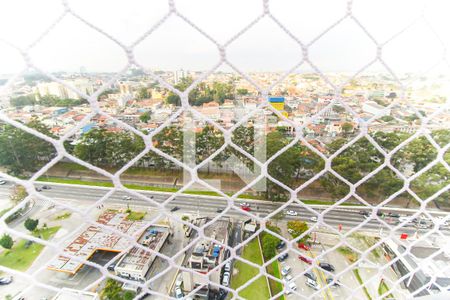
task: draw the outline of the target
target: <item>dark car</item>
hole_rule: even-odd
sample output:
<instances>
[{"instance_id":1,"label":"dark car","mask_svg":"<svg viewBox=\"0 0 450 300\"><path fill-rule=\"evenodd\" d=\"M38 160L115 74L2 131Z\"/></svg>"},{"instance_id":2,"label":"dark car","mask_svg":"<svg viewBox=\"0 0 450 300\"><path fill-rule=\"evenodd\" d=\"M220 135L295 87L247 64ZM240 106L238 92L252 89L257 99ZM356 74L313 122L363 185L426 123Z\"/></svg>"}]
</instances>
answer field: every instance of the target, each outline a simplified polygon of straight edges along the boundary
<instances>
[{"instance_id":1,"label":"dark car","mask_svg":"<svg viewBox=\"0 0 450 300\"><path fill-rule=\"evenodd\" d=\"M319 267L325 270L330 272L334 272L335 270L334 266L328 263L319 263Z\"/></svg>"},{"instance_id":2,"label":"dark car","mask_svg":"<svg viewBox=\"0 0 450 300\"><path fill-rule=\"evenodd\" d=\"M287 254L289 253L285 253L283 254L278 257L278 261L281 262L287 259L289 255Z\"/></svg>"},{"instance_id":3,"label":"dark car","mask_svg":"<svg viewBox=\"0 0 450 300\"><path fill-rule=\"evenodd\" d=\"M400 214L396 213L391 213L393 212L387 214L389 215L387 216L395 218L400 218Z\"/></svg>"},{"instance_id":4,"label":"dark car","mask_svg":"<svg viewBox=\"0 0 450 300\"><path fill-rule=\"evenodd\" d=\"M0 285L7 285L11 283L13 279L12 280L12 276L7 276L3 277L0 277Z\"/></svg>"},{"instance_id":5,"label":"dark car","mask_svg":"<svg viewBox=\"0 0 450 300\"><path fill-rule=\"evenodd\" d=\"M220 213L224 211L224 208L219 208L215 211L218 213Z\"/></svg>"},{"instance_id":6,"label":"dark car","mask_svg":"<svg viewBox=\"0 0 450 300\"><path fill-rule=\"evenodd\" d=\"M113 263L111 264L106 268L110 271L114 271L116 264L117 263Z\"/></svg>"},{"instance_id":7,"label":"dark car","mask_svg":"<svg viewBox=\"0 0 450 300\"><path fill-rule=\"evenodd\" d=\"M176 211L180 209L178 206L174 206L170 211L172 212Z\"/></svg>"},{"instance_id":8,"label":"dark car","mask_svg":"<svg viewBox=\"0 0 450 300\"><path fill-rule=\"evenodd\" d=\"M38 188L37 186L36 191L41 192L42 190L42 188Z\"/></svg>"},{"instance_id":9,"label":"dark car","mask_svg":"<svg viewBox=\"0 0 450 300\"><path fill-rule=\"evenodd\" d=\"M316 281L317 279L316 275L312 272L307 272L303 274L305 275L304 276L311 279L312 280Z\"/></svg>"},{"instance_id":10,"label":"dark car","mask_svg":"<svg viewBox=\"0 0 450 300\"><path fill-rule=\"evenodd\" d=\"M283 249L286 245L284 241L280 241L276 247L276 249L281 250L279 249Z\"/></svg>"},{"instance_id":11,"label":"dark car","mask_svg":"<svg viewBox=\"0 0 450 300\"><path fill-rule=\"evenodd\" d=\"M332 287L338 287L342 285L340 283L339 280L334 280L334 281L333 283L333 279L332 277L328 277L326 280L327 284L331 284Z\"/></svg>"},{"instance_id":12,"label":"dark car","mask_svg":"<svg viewBox=\"0 0 450 300\"><path fill-rule=\"evenodd\" d=\"M43 188L41 189L45 190L49 190L52 188L49 186L45 185L41 187Z\"/></svg>"}]
</instances>

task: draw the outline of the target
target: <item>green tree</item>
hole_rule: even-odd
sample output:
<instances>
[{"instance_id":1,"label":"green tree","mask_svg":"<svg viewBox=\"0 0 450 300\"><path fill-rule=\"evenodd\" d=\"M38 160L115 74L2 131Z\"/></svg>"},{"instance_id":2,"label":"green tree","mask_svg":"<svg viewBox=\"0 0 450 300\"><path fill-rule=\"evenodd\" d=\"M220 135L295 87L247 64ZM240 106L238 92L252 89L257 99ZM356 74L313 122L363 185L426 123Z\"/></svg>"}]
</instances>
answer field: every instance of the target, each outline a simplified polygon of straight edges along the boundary
<instances>
[{"instance_id":1,"label":"green tree","mask_svg":"<svg viewBox=\"0 0 450 300\"><path fill-rule=\"evenodd\" d=\"M24 223L25 228L29 231L32 232L34 232L36 229L39 223L39 221L40 220L36 219L27 218Z\"/></svg>"},{"instance_id":2,"label":"green tree","mask_svg":"<svg viewBox=\"0 0 450 300\"><path fill-rule=\"evenodd\" d=\"M147 122L151 119L151 115L149 111L144 112L142 115L139 116L140 121L144 123L149 123Z\"/></svg>"},{"instance_id":3,"label":"green tree","mask_svg":"<svg viewBox=\"0 0 450 300\"><path fill-rule=\"evenodd\" d=\"M266 233L262 235L261 243L262 245L263 255L265 259L265 260L269 260L275 256L276 254L276 247L280 241L280 239L270 234Z\"/></svg>"},{"instance_id":4,"label":"green tree","mask_svg":"<svg viewBox=\"0 0 450 300\"><path fill-rule=\"evenodd\" d=\"M243 96L248 95L248 90L244 88L239 88L241 89L237 89L236 91L238 95Z\"/></svg>"},{"instance_id":5,"label":"green tree","mask_svg":"<svg viewBox=\"0 0 450 300\"><path fill-rule=\"evenodd\" d=\"M17 176L22 175L26 172L33 172L40 168L56 154L55 148L49 142L8 124L0 124L0 165L6 167L9 173ZM29 127L48 136L52 136L48 127L39 122L37 119L32 119L29 123L25 124Z\"/></svg>"},{"instance_id":6,"label":"green tree","mask_svg":"<svg viewBox=\"0 0 450 300\"><path fill-rule=\"evenodd\" d=\"M11 236L7 234L3 234L3 235L0 240L0 246L1 246L6 249L11 249L13 247L14 243L14 242Z\"/></svg>"},{"instance_id":7,"label":"green tree","mask_svg":"<svg viewBox=\"0 0 450 300\"><path fill-rule=\"evenodd\" d=\"M141 100L143 99L147 99L151 97L151 92L150 94L147 87L142 87L138 90L137 97L137 98Z\"/></svg>"},{"instance_id":8,"label":"green tree","mask_svg":"<svg viewBox=\"0 0 450 300\"><path fill-rule=\"evenodd\" d=\"M123 291L122 288L122 284L119 282L113 279L107 279L107 280L104 288L100 294L100 298L103 300L130 300L134 298L136 294L130 291Z\"/></svg>"},{"instance_id":9,"label":"green tree","mask_svg":"<svg viewBox=\"0 0 450 300\"><path fill-rule=\"evenodd\" d=\"M288 229L292 230L292 231L291 235L295 238L302 235L303 234L308 230L308 226L306 222L302 221L294 220L290 221L288 221L287 225ZM305 235L298 241L305 243L310 237L309 235Z\"/></svg>"},{"instance_id":10,"label":"green tree","mask_svg":"<svg viewBox=\"0 0 450 300\"><path fill-rule=\"evenodd\" d=\"M348 134L352 132L353 130L353 125L351 123L347 122L344 122L346 123L342 124L342 129L344 133L344 134Z\"/></svg>"},{"instance_id":11,"label":"green tree","mask_svg":"<svg viewBox=\"0 0 450 300\"><path fill-rule=\"evenodd\" d=\"M223 135L220 131L215 129L213 126L208 125L203 128L199 134L196 134L196 144L195 148L196 154L196 163L198 164L200 163L209 157L223 145L224 141ZM223 154L222 153L215 157L214 161L220 164L223 160ZM210 168L208 163L207 171L208 175L210 172Z\"/></svg>"}]
</instances>

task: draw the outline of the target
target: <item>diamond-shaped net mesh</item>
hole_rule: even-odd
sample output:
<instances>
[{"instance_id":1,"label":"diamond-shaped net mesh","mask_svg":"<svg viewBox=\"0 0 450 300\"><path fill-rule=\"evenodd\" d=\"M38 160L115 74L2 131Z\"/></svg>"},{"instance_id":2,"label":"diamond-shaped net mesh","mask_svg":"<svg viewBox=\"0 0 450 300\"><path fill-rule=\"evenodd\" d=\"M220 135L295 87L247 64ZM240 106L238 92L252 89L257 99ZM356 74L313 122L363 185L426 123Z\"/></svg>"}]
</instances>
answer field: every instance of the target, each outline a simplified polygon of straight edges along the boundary
<instances>
[{"instance_id":1,"label":"diamond-shaped net mesh","mask_svg":"<svg viewBox=\"0 0 450 300\"><path fill-rule=\"evenodd\" d=\"M18 291L12 291L10 295L25 295L27 299L38 299L38 294L54 295L64 288L98 292L108 288L104 280L111 278L134 290L136 297L164 298L197 297L216 299L235 298L258 299L302 298L349 299L400 299L444 291L449 288L450 272L448 260L447 213L428 209L439 198L448 201L446 172L450 171L445 155L450 145L430 130L436 118L447 114L448 100L443 101L433 112L426 115L413 106L407 107L417 122L404 124L402 129L411 133L402 140L387 142L394 135L376 136L374 122L396 108L407 105L409 87L384 60L383 49L420 21L441 41L422 10L414 21L383 42L378 41L354 11L353 2L349 0L342 16L306 44L272 10L269 1L262 1L262 11L225 43L221 43L186 16L174 1L169 1L167 13L129 46L121 42L77 13L66 0L63 13L27 47L22 49L4 41L21 55L26 66L23 71L10 78L2 88L3 95L8 95L26 70L33 69L89 102L84 115L61 135L49 135L16 120L6 108L0 114L1 122L36 137L56 149L45 165L27 179L2 172L1 177L25 188L28 196L1 217L1 230L18 240L26 240L46 247L28 271L0 262L0 270L28 283ZM91 94L38 67L28 54L68 18L75 18L126 53L127 65L99 89ZM175 19L195 31L215 46L220 59L210 70L201 74L184 90L179 90L160 73L144 68L135 57L136 48L168 21ZM179 98L179 106L156 128L145 132L106 112L99 99L104 92L132 67L142 68L147 76ZM270 22L293 42L301 57L290 69L265 87L228 59L228 48L263 20ZM229 67L258 92L258 103L227 127L196 108L190 101L190 93L223 65ZM331 31L348 21L370 40L374 55L353 75L338 84L310 60L310 49ZM93 122L112 122L142 143L128 153L115 153L117 170L112 171L82 159L67 146L75 134ZM328 98L320 109L300 122L283 113L271 102L273 89L289 77L292 72L305 65L309 66L317 80L330 87ZM381 65L398 88L390 103L378 106L370 118L362 118L345 95L345 87L375 64ZM120 180L129 169L137 165L147 155L157 156L167 167L185 171L183 187L172 193L138 190ZM240 127L256 120L259 114L273 114L290 130L289 142L279 144L267 160L256 159L254 149L236 141L235 134ZM79 222L65 229L63 236L49 240L44 234L32 234L7 221L14 213L33 210L33 203L44 203L49 211L55 206L67 216L77 215ZM36 183L64 159L97 173L107 184L102 187L82 187L63 183L51 185L54 190L71 198L88 197L84 206L36 190ZM226 192L199 173L221 155L226 149L248 161L258 173L233 193ZM183 145L160 140L163 131L191 126L187 118L215 131L217 145L205 150L202 158L194 157L188 162L174 152ZM344 143L325 153L322 145L311 142L312 126L337 107L358 126L358 133L348 134ZM321 163L320 169L296 185L284 181L273 165L300 153L289 151L298 146ZM304 201L316 190L308 191L325 177L340 192L332 203ZM239 198L264 179L268 190L285 195L285 201L245 200ZM355 165L362 161L355 158L368 154L372 163L358 176L349 176L343 169L342 155L351 153ZM401 154L409 147L417 147L422 150L420 159L431 154L420 169L405 174L406 157ZM387 180L395 181L398 186L376 201L370 201L360 192L367 183L376 194L376 186ZM425 195L418 193L414 183L421 178L428 178L425 184L434 185L438 182L440 188ZM400 197L416 204L415 208L385 208ZM141 201L130 205L148 212L147 218L131 217L129 200ZM113 259L93 258L101 251L122 253ZM442 56L435 59L436 63L447 66L445 47L441 42ZM197 195L187 193L196 186L201 186L210 194ZM308 230L295 229L297 219L308 221ZM98 145L106 151L114 151L109 145ZM183 213L187 206L197 213ZM400 238L401 232L410 234L405 240ZM397 214L407 215L409 219L401 219Z\"/></svg>"}]
</instances>

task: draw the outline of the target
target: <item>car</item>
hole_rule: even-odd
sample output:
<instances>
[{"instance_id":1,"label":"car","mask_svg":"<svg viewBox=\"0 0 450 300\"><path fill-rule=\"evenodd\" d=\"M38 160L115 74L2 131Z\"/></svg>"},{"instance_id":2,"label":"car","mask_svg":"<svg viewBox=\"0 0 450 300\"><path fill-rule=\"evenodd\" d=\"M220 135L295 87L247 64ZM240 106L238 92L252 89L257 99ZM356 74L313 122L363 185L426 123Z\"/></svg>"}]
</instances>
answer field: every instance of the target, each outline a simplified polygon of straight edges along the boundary
<instances>
[{"instance_id":1,"label":"car","mask_svg":"<svg viewBox=\"0 0 450 300\"><path fill-rule=\"evenodd\" d=\"M427 223L426 222L421 220L422 221L417 222L415 225L416 228L421 229L427 229L432 227L432 225Z\"/></svg>"},{"instance_id":2,"label":"car","mask_svg":"<svg viewBox=\"0 0 450 300\"><path fill-rule=\"evenodd\" d=\"M176 287L175 290L175 298L178 299L183 299L184 297L184 295L180 287Z\"/></svg>"},{"instance_id":3,"label":"car","mask_svg":"<svg viewBox=\"0 0 450 300\"><path fill-rule=\"evenodd\" d=\"M412 222L411 217L403 216L404 217L399 217L399 221L403 223L404 222Z\"/></svg>"},{"instance_id":4,"label":"car","mask_svg":"<svg viewBox=\"0 0 450 300\"><path fill-rule=\"evenodd\" d=\"M112 263L109 265L108 265L107 269L110 271L114 271L116 265L115 261L114 263Z\"/></svg>"},{"instance_id":5,"label":"car","mask_svg":"<svg viewBox=\"0 0 450 300\"><path fill-rule=\"evenodd\" d=\"M325 270L330 272L334 272L335 270L334 266L330 264L325 262L321 262L320 264L319 262L319 267Z\"/></svg>"},{"instance_id":6,"label":"car","mask_svg":"<svg viewBox=\"0 0 450 300\"><path fill-rule=\"evenodd\" d=\"M132 199L130 196L126 195L121 198L124 200L128 200L128 201Z\"/></svg>"},{"instance_id":7,"label":"car","mask_svg":"<svg viewBox=\"0 0 450 300\"><path fill-rule=\"evenodd\" d=\"M289 255L287 254L289 253L284 253L278 257L278 261L281 262L287 259Z\"/></svg>"},{"instance_id":8,"label":"car","mask_svg":"<svg viewBox=\"0 0 450 300\"><path fill-rule=\"evenodd\" d=\"M285 282L288 282L292 280L294 278L289 274L284 277Z\"/></svg>"},{"instance_id":9,"label":"car","mask_svg":"<svg viewBox=\"0 0 450 300\"><path fill-rule=\"evenodd\" d=\"M230 272L231 270L231 262L227 262L224 267L224 271L226 272Z\"/></svg>"},{"instance_id":10,"label":"car","mask_svg":"<svg viewBox=\"0 0 450 300\"><path fill-rule=\"evenodd\" d=\"M223 286L228 286L230 281L230 272L225 272L223 276L222 283Z\"/></svg>"},{"instance_id":11,"label":"car","mask_svg":"<svg viewBox=\"0 0 450 300\"><path fill-rule=\"evenodd\" d=\"M251 208L248 206L241 206L242 210L247 211L251 211Z\"/></svg>"},{"instance_id":12,"label":"car","mask_svg":"<svg viewBox=\"0 0 450 300\"><path fill-rule=\"evenodd\" d=\"M13 277L11 276L3 276L5 277L0 277L0 285L7 285L9 284L13 281Z\"/></svg>"},{"instance_id":13,"label":"car","mask_svg":"<svg viewBox=\"0 0 450 300\"><path fill-rule=\"evenodd\" d=\"M224 208L219 208L215 211L218 213L222 213L224 210Z\"/></svg>"},{"instance_id":14,"label":"car","mask_svg":"<svg viewBox=\"0 0 450 300\"><path fill-rule=\"evenodd\" d=\"M52 188L49 186L45 185L41 187L43 188L41 189L45 190L49 190Z\"/></svg>"},{"instance_id":15,"label":"car","mask_svg":"<svg viewBox=\"0 0 450 300\"><path fill-rule=\"evenodd\" d=\"M250 206L249 203L245 202L244 202L240 203L241 208L243 206Z\"/></svg>"},{"instance_id":16,"label":"car","mask_svg":"<svg viewBox=\"0 0 450 300\"><path fill-rule=\"evenodd\" d=\"M310 287L314 289L314 290L318 290L319 289L318 285L316 281L309 278L307 278L305 284Z\"/></svg>"},{"instance_id":17,"label":"car","mask_svg":"<svg viewBox=\"0 0 450 300\"><path fill-rule=\"evenodd\" d=\"M35 188L37 192L42 192L42 189L38 187Z\"/></svg>"},{"instance_id":18,"label":"car","mask_svg":"<svg viewBox=\"0 0 450 300\"><path fill-rule=\"evenodd\" d=\"M291 216L296 216L299 214L295 211L291 210L287 210L285 214Z\"/></svg>"},{"instance_id":19,"label":"car","mask_svg":"<svg viewBox=\"0 0 450 300\"><path fill-rule=\"evenodd\" d=\"M281 275L283 276L287 276L291 271L293 269L289 266L287 265L283 267L281 271Z\"/></svg>"},{"instance_id":20,"label":"car","mask_svg":"<svg viewBox=\"0 0 450 300\"><path fill-rule=\"evenodd\" d=\"M328 285L329 283L331 287L340 287L341 285L340 281L338 280L334 280L331 276L327 278L326 281Z\"/></svg>"},{"instance_id":21,"label":"car","mask_svg":"<svg viewBox=\"0 0 450 300\"><path fill-rule=\"evenodd\" d=\"M286 245L287 244L283 241L281 241L277 244L276 249L279 250L283 249Z\"/></svg>"},{"instance_id":22,"label":"car","mask_svg":"<svg viewBox=\"0 0 450 300\"><path fill-rule=\"evenodd\" d=\"M304 272L304 276L312 280L316 281L317 279L316 275L312 272L310 271L305 273Z\"/></svg>"},{"instance_id":23,"label":"car","mask_svg":"<svg viewBox=\"0 0 450 300\"><path fill-rule=\"evenodd\" d=\"M388 212L388 216L391 217L396 218L400 218L400 214L396 213L394 213L390 212L389 214Z\"/></svg>"},{"instance_id":24,"label":"car","mask_svg":"<svg viewBox=\"0 0 450 300\"><path fill-rule=\"evenodd\" d=\"M181 287L182 283L183 285L183 280L182 275L183 274L179 273L176 278L175 285L177 287Z\"/></svg>"},{"instance_id":25,"label":"car","mask_svg":"<svg viewBox=\"0 0 450 300\"><path fill-rule=\"evenodd\" d=\"M364 216L368 216L371 214L367 211L360 211L359 214Z\"/></svg>"},{"instance_id":26,"label":"car","mask_svg":"<svg viewBox=\"0 0 450 300\"><path fill-rule=\"evenodd\" d=\"M6 181L2 179L0 179L0 185L2 185L6 184Z\"/></svg>"},{"instance_id":27,"label":"car","mask_svg":"<svg viewBox=\"0 0 450 300\"><path fill-rule=\"evenodd\" d=\"M299 244L298 242L298 246L301 250L302 249L306 251L309 251L310 249L310 247L305 244L300 242Z\"/></svg>"},{"instance_id":28,"label":"car","mask_svg":"<svg viewBox=\"0 0 450 300\"><path fill-rule=\"evenodd\" d=\"M176 211L180 209L178 206L174 206L170 211L172 212Z\"/></svg>"},{"instance_id":29,"label":"car","mask_svg":"<svg viewBox=\"0 0 450 300\"><path fill-rule=\"evenodd\" d=\"M287 287L285 291L285 294L288 295L292 293L293 290L294 292L297 288L297 284L296 286L295 282L289 282L287 285Z\"/></svg>"},{"instance_id":30,"label":"car","mask_svg":"<svg viewBox=\"0 0 450 300\"><path fill-rule=\"evenodd\" d=\"M318 218L315 216L314 216L310 218L310 221L315 222L317 222Z\"/></svg>"},{"instance_id":31,"label":"car","mask_svg":"<svg viewBox=\"0 0 450 300\"><path fill-rule=\"evenodd\" d=\"M308 264L312 264L312 260L302 255L299 255L298 258L302 261Z\"/></svg>"}]
</instances>

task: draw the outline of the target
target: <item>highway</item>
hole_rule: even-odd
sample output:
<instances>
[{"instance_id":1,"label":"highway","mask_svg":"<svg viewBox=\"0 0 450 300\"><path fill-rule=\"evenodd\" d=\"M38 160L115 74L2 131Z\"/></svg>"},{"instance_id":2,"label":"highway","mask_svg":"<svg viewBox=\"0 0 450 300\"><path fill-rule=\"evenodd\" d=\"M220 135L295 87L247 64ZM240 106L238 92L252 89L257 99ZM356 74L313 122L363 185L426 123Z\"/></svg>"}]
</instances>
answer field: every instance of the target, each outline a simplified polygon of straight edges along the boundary
<instances>
[{"instance_id":1,"label":"highway","mask_svg":"<svg viewBox=\"0 0 450 300\"><path fill-rule=\"evenodd\" d=\"M97 201L108 192L111 188L88 186L46 183L51 189L40 192L60 203L83 209ZM208 196L188 195L184 194L178 196L165 206L168 212L174 207L178 207L177 213L199 213L200 215L215 216L218 209L224 209L228 206L226 199L220 197ZM362 210L369 209L364 207L346 207L334 208L323 215L323 222L337 230L340 224L343 229L348 229L353 228L365 221L365 217L358 212ZM240 199L235 201L236 207L226 212L226 215L241 219L248 218L240 207L240 204L246 202L250 204L251 214L257 216L262 217L266 216L284 203L271 202L259 200L254 200ZM104 203L105 206L112 205L118 205L143 206L156 209L157 207L153 204L130 194L123 192L114 192ZM309 210L299 204L289 205L286 209L297 211L299 216L284 216L288 220L304 220L312 224L311 217L316 216L313 211L315 211L320 214L328 206L316 205L310 205L311 210ZM156 202L160 203L166 200L170 197L171 193L155 192L150 191L132 190L148 197L152 197ZM382 228L388 230L386 226L382 225L376 220L371 220L360 229L365 230L378 231ZM391 212L403 215L412 215L414 210L403 209L399 208L383 209L383 213L387 213ZM10 182L0 186L0 199L4 199L8 197L12 186ZM418 230L411 226L405 226L402 232L413 233ZM386 217L385 222L396 221L396 218ZM449 215L446 213L431 211L436 215ZM125 200L123 196L129 196L131 200ZM448 229L443 231L448 233ZM43 186L38 184L37 187Z\"/></svg>"}]
</instances>

